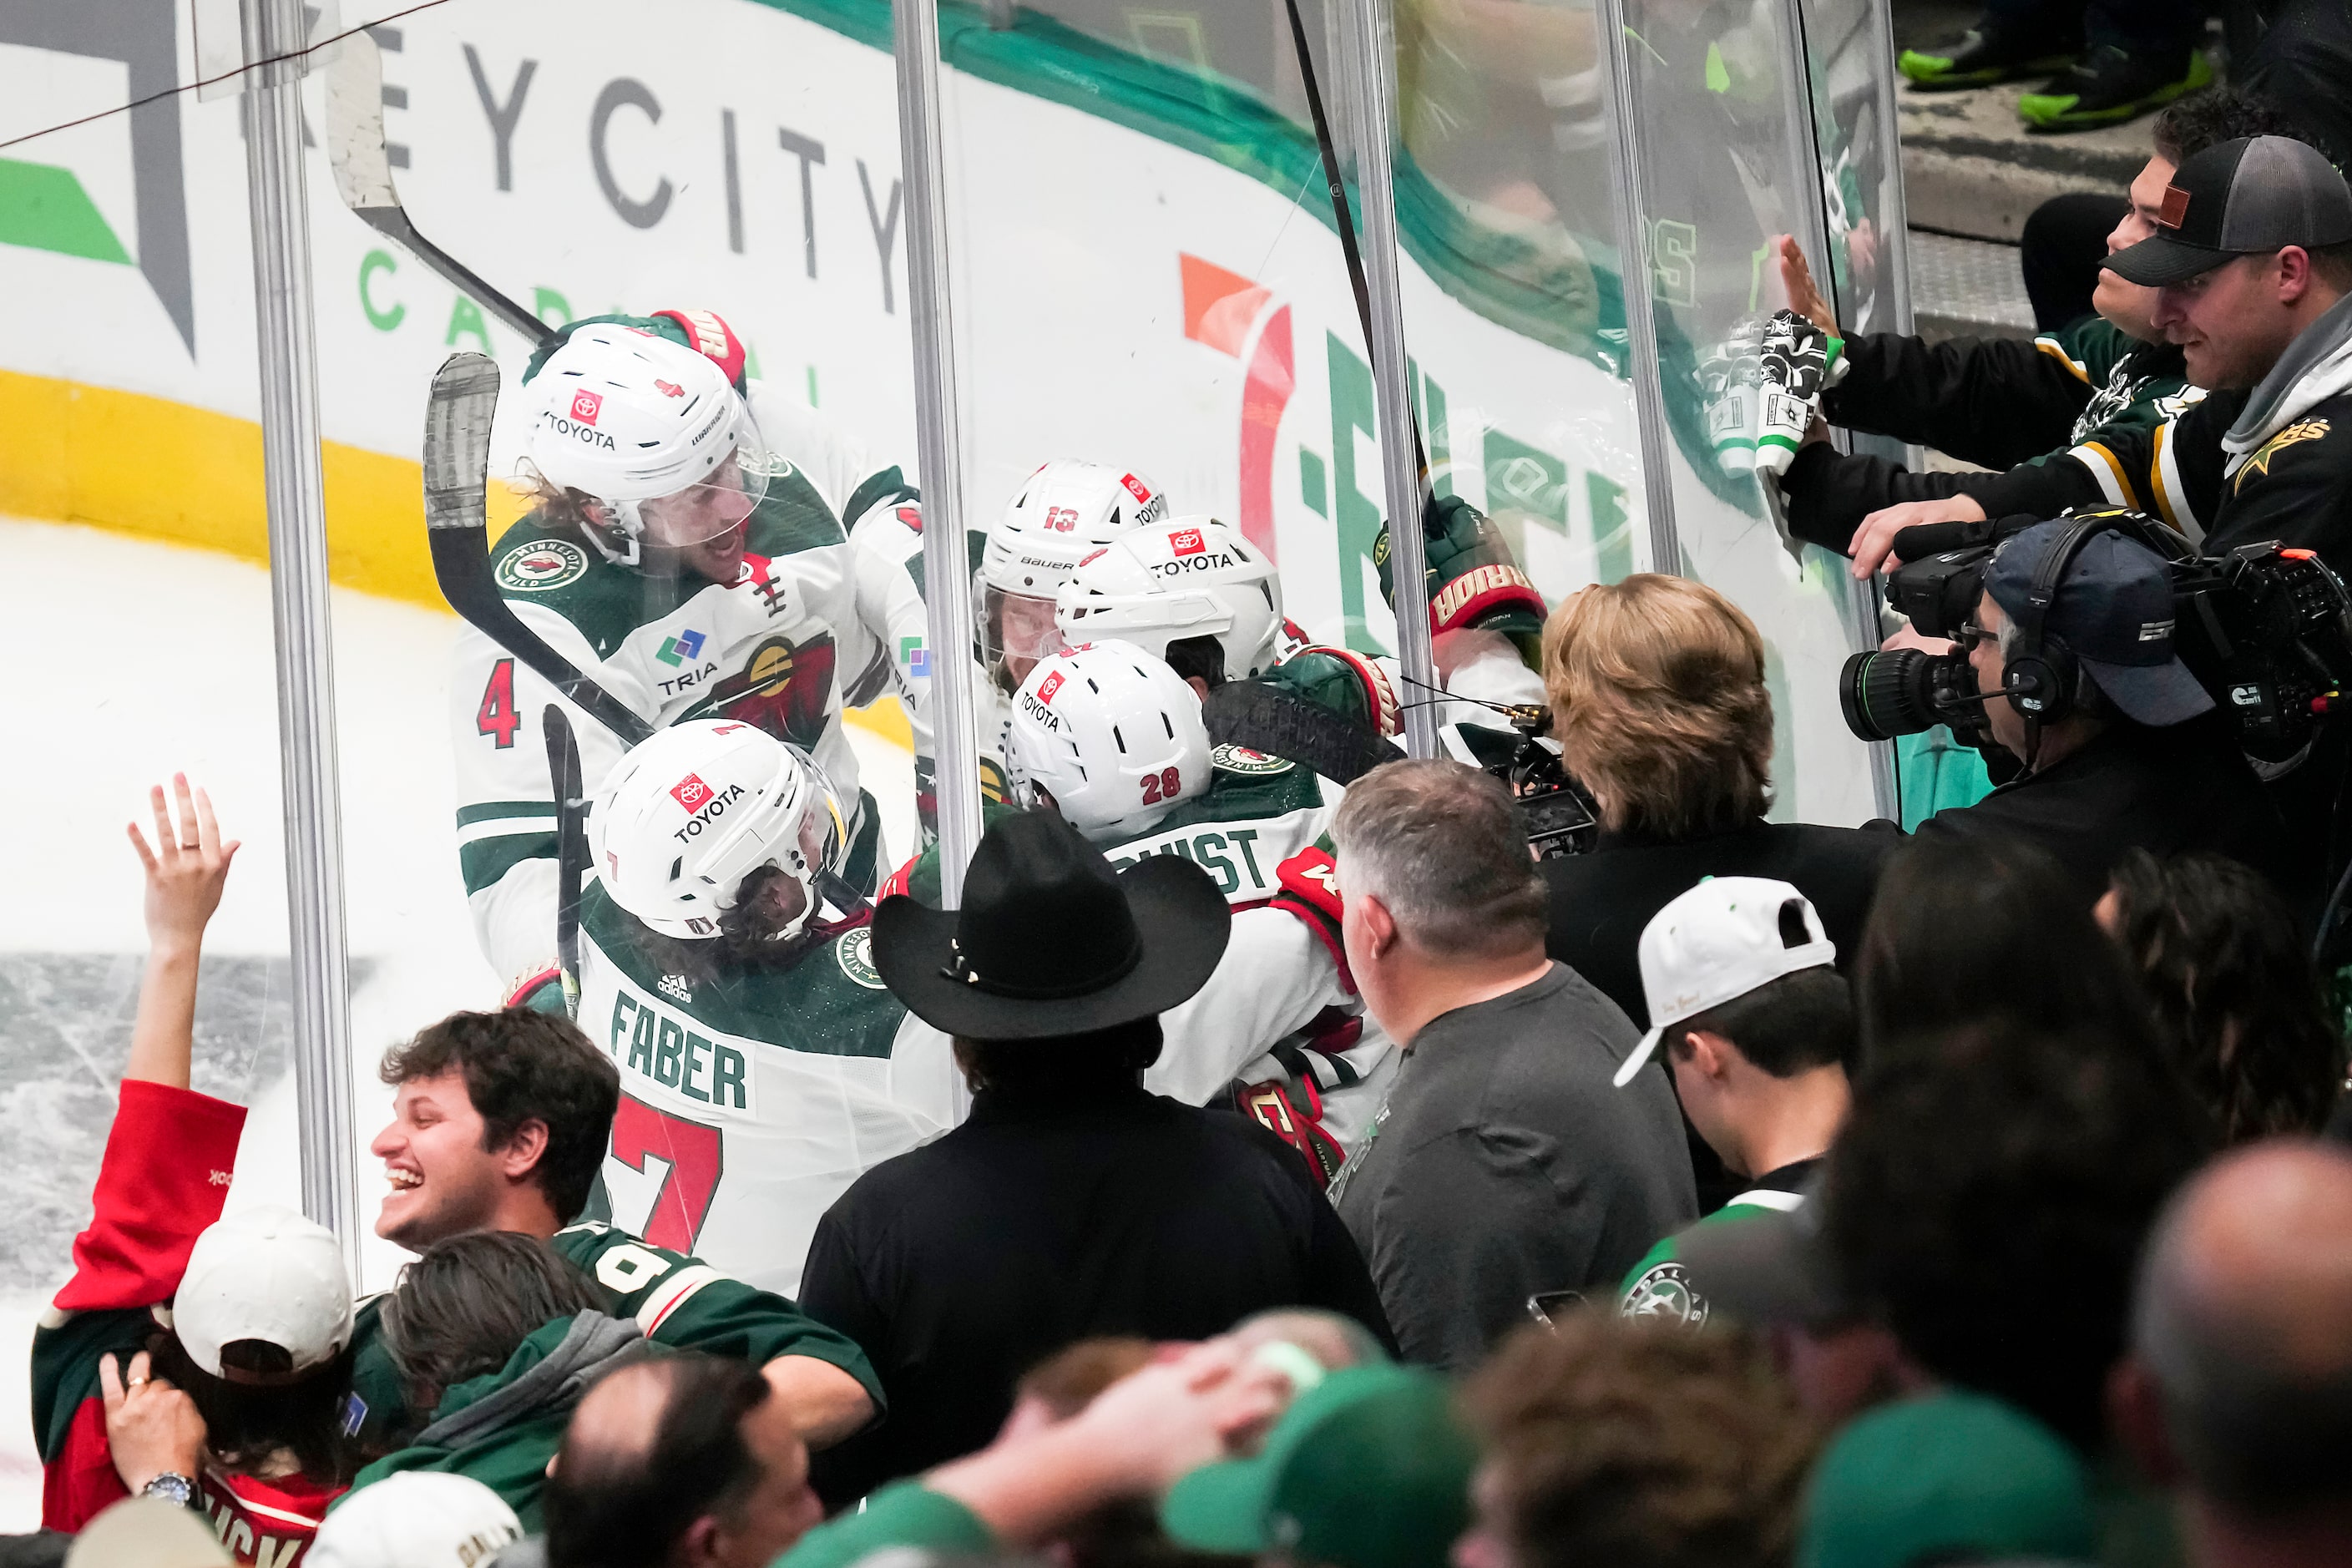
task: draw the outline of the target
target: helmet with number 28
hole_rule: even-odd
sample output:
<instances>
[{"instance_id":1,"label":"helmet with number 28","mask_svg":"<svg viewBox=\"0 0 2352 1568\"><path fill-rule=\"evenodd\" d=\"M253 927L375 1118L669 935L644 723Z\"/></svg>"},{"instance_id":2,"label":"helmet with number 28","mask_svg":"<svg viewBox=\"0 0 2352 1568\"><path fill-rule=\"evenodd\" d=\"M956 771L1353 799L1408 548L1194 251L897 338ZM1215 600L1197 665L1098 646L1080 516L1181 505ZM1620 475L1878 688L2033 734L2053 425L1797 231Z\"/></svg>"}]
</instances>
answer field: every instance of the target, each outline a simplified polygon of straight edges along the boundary
<instances>
[{"instance_id":1,"label":"helmet with number 28","mask_svg":"<svg viewBox=\"0 0 2352 1568\"><path fill-rule=\"evenodd\" d=\"M1272 668L1284 617L1279 579L1274 562L1238 532L1209 518L1186 518L1128 532L1082 560L1057 596L1056 618L1066 641L1075 644L1106 637L1127 641L1165 659L1171 643L1212 637L1218 647L1223 679L1238 680Z\"/></svg>"},{"instance_id":2,"label":"helmet with number 28","mask_svg":"<svg viewBox=\"0 0 2352 1568\"><path fill-rule=\"evenodd\" d=\"M691 941L721 935L723 919L740 905L754 874L773 867L782 876L761 878L751 895L759 907L743 912L765 937L782 939L799 935L820 908L820 873L835 869L847 847L845 817L825 777L807 754L748 723L700 719L666 728L631 750L614 769L595 800L588 820L589 847L604 887L619 906L658 934Z\"/></svg>"},{"instance_id":3,"label":"helmet with number 28","mask_svg":"<svg viewBox=\"0 0 2352 1568\"><path fill-rule=\"evenodd\" d=\"M1005 743L1013 799L1027 808L1051 804L1089 839L1112 839L1146 829L1181 802L1206 793L1213 771L1212 750L1196 694L1164 661L1126 642L1108 641L1060 651L1040 660L1014 698Z\"/></svg>"},{"instance_id":4,"label":"helmet with number 28","mask_svg":"<svg viewBox=\"0 0 2352 1568\"><path fill-rule=\"evenodd\" d=\"M1159 522L1168 515L1168 499L1156 486L1131 471L1076 459L1058 459L1045 464L1022 486L989 533L973 590L975 627L982 664L1011 690L1025 679L1035 660L1063 645L1054 609L1055 595L1081 560L1129 531Z\"/></svg>"},{"instance_id":5,"label":"helmet with number 28","mask_svg":"<svg viewBox=\"0 0 2352 1568\"><path fill-rule=\"evenodd\" d=\"M775 468L747 405L719 365L700 353L634 328L600 324L578 331L547 360L530 384L541 395L527 437L527 464L546 482L571 494L588 521L590 540L610 562L637 565L646 543L685 549L718 538L740 527L762 499Z\"/></svg>"}]
</instances>

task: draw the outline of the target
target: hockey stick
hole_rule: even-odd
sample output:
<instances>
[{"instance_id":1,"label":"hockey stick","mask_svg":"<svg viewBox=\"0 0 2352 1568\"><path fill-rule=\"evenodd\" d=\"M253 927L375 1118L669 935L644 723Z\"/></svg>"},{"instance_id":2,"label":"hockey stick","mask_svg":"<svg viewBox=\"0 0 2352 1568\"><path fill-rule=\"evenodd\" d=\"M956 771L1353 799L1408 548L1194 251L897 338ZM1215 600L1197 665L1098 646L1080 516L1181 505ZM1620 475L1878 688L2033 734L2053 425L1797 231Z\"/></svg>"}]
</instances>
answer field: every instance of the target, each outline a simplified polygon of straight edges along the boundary
<instances>
[{"instance_id":1,"label":"hockey stick","mask_svg":"<svg viewBox=\"0 0 2352 1568\"><path fill-rule=\"evenodd\" d=\"M521 621L499 592L489 565L486 500L489 437L499 386L499 366L487 356L468 352L452 355L436 371L428 405L423 450L424 500L430 553L437 584L449 605L460 616L536 672L629 747L651 736L654 727L571 663Z\"/></svg>"},{"instance_id":2,"label":"hockey stick","mask_svg":"<svg viewBox=\"0 0 2352 1568\"><path fill-rule=\"evenodd\" d=\"M542 726L558 816L557 953L561 984L567 1013L576 1019L579 1008L580 903L588 858L585 823L587 806L578 745L566 715L559 705L550 703L543 709Z\"/></svg>"},{"instance_id":3,"label":"hockey stick","mask_svg":"<svg viewBox=\"0 0 2352 1568\"><path fill-rule=\"evenodd\" d=\"M1257 680L1230 680L1212 690L1202 701L1202 717L1213 743L1236 745L1300 763L1344 786L1382 763L1397 760L1405 754L1369 726Z\"/></svg>"},{"instance_id":4,"label":"hockey stick","mask_svg":"<svg viewBox=\"0 0 2352 1568\"><path fill-rule=\"evenodd\" d=\"M323 73L327 148L335 182L344 203L358 217L417 257L424 263L537 346L551 340L553 330L421 235L404 211L393 181L383 121L383 69L378 45L362 28L347 35Z\"/></svg>"},{"instance_id":5,"label":"hockey stick","mask_svg":"<svg viewBox=\"0 0 2352 1568\"><path fill-rule=\"evenodd\" d=\"M1297 0L1285 0L1292 39L1340 243L1369 359L1375 352L1368 281L1352 215ZM1429 489L1429 465L1416 413L1410 421L1416 464L1425 496Z\"/></svg>"}]
</instances>

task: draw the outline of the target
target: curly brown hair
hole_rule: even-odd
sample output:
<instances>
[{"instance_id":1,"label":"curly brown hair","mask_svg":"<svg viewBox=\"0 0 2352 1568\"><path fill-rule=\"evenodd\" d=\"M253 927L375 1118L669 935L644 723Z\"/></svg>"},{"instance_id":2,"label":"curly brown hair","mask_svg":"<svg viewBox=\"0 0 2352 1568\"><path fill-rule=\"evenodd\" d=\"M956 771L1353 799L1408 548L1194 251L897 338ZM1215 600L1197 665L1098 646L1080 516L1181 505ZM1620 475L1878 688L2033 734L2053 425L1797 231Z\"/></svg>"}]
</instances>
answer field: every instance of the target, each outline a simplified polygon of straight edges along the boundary
<instances>
[{"instance_id":1,"label":"curly brown hair","mask_svg":"<svg viewBox=\"0 0 2352 1568\"><path fill-rule=\"evenodd\" d=\"M1542 636L1542 672L1565 766L1594 794L1604 826L1680 839L1736 827L1761 815L1768 805L1774 716L1765 680L1766 649L1753 621L1720 594L1701 584L1662 574L1638 573L1618 583L1590 586L1564 601L1551 615Z\"/></svg>"},{"instance_id":2,"label":"curly brown hair","mask_svg":"<svg viewBox=\"0 0 2352 1568\"><path fill-rule=\"evenodd\" d=\"M1532 1568L1581 1568L1593 1563L1641 1563L1645 1568L1782 1568L1793 1555L1801 1489L1820 1437L1759 1340L1741 1331L1631 1322L1597 1309L1562 1317L1554 1331L1530 1325L1504 1345L1465 1389L1465 1414L1482 1443L1486 1481L1506 1517L1502 1526L1514 1561Z\"/></svg>"}]
</instances>

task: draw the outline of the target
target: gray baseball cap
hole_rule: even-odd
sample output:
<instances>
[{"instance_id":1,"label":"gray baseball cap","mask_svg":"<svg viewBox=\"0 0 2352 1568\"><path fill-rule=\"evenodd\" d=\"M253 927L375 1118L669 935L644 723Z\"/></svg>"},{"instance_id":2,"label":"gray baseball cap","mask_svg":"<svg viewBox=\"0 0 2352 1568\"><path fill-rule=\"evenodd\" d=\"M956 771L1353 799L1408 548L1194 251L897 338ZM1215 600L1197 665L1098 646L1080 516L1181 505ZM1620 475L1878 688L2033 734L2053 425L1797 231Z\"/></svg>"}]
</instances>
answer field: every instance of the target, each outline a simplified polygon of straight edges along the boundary
<instances>
[{"instance_id":1,"label":"gray baseball cap","mask_svg":"<svg viewBox=\"0 0 2352 1568\"><path fill-rule=\"evenodd\" d=\"M2292 138L2266 135L2220 142L2180 163L2166 191L2155 236L2107 257L2104 266L2131 282L2152 288L2178 284L2240 256L2272 252L2291 246L2312 249L2352 240L2352 188L2317 149Z\"/></svg>"},{"instance_id":2,"label":"gray baseball cap","mask_svg":"<svg viewBox=\"0 0 2352 1568\"><path fill-rule=\"evenodd\" d=\"M2178 656L2175 642L2175 601L2166 563L2148 547L2116 531L2090 536L2070 562L2045 615L2044 633L2064 642L2102 692L2133 721L2154 728L2180 723L2213 708L2213 700ZM2051 552L2075 524L2069 519L2037 523L2006 540L1983 573L1983 588L2013 621L2023 618L2032 588Z\"/></svg>"}]
</instances>

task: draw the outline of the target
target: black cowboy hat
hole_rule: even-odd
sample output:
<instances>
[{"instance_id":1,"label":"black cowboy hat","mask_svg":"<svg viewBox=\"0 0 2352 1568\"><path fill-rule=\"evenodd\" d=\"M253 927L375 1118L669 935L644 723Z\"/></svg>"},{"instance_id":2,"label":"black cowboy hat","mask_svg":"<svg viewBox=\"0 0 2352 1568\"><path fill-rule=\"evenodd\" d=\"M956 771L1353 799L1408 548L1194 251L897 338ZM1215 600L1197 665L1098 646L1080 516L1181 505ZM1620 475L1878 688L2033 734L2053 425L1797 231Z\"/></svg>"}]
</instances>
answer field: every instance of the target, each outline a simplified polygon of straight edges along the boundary
<instances>
[{"instance_id":1,"label":"black cowboy hat","mask_svg":"<svg viewBox=\"0 0 2352 1568\"><path fill-rule=\"evenodd\" d=\"M904 895L885 900L875 913L873 960L891 992L920 1018L949 1034L982 1041L1050 1038L1084 1033L1159 1015L1194 995L1213 971L1227 943L1232 914L1213 877L1190 861L1172 855L1151 855L1117 875L1100 852L1055 813L1035 812L1001 818L989 827L968 866L961 910L936 911Z\"/></svg>"}]
</instances>

